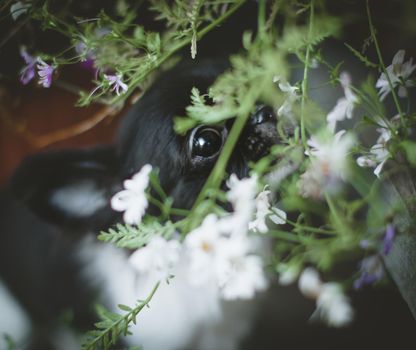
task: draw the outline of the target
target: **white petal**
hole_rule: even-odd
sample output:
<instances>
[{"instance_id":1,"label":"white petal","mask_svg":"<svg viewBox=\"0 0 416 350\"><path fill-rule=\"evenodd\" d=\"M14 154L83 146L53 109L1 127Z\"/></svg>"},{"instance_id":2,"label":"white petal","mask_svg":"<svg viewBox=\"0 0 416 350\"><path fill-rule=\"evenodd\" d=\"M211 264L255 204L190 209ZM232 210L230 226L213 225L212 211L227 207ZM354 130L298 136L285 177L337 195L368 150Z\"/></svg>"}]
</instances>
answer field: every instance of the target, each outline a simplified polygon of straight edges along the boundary
<instances>
[{"instance_id":1,"label":"white petal","mask_svg":"<svg viewBox=\"0 0 416 350\"><path fill-rule=\"evenodd\" d=\"M377 163L371 158L367 156L360 156L362 157L358 157L356 161L359 166L362 167L372 167L376 166Z\"/></svg>"},{"instance_id":2,"label":"white petal","mask_svg":"<svg viewBox=\"0 0 416 350\"><path fill-rule=\"evenodd\" d=\"M312 267L308 267L302 272L299 279L298 284L300 290L305 296L313 298L317 298L320 293L322 287L322 283L319 276L318 272Z\"/></svg>"},{"instance_id":3,"label":"white petal","mask_svg":"<svg viewBox=\"0 0 416 350\"><path fill-rule=\"evenodd\" d=\"M275 207L271 210L276 214L270 215L270 220L276 224L279 225L284 224L286 223L287 215L284 211L276 207Z\"/></svg>"},{"instance_id":4,"label":"white petal","mask_svg":"<svg viewBox=\"0 0 416 350\"><path fill-rule=\"evenodd\" d=\"M385 159L384 161L383 161L376 167L374 171L374 175L377 175L375 176L380 177L380 173L386 161Z\"/></svg>"},{"instance_id":5,"label":"white petal","mask_svg":"<svg viewBox=\"0 0 416 350\"><path fill-rule=\"evenodd\" d=\"M402 64L404 60L405 52L404 50L399 50L395 55L393 58L392 63L394 65Z\"/></svg>"}]
</instances>

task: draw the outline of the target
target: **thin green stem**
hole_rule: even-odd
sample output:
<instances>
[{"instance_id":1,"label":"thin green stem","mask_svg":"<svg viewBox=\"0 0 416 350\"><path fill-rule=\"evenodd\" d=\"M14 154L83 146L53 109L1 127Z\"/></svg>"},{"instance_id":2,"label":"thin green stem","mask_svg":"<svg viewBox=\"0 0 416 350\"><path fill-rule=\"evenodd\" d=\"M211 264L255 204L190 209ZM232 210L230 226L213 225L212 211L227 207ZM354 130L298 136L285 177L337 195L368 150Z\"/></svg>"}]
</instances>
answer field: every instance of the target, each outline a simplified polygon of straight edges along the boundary
<instances>
[{"instance_id":1,"label":"thin green stem","mask_svg":"<svg viewBox=\"0 0 416 350\"><path fill-rule=\"evenodd\" d=\"M250 115L250 110L258 95L256 94L253 88L247 95L243 105L241 106L239 115L237 117L228 136L220 155L211 173L199 194L192 208L191 213L195 211L198 206L205 197L208 189L215 189L219 187L223 178L226 166L234 148L243 129ZM256 91L260 91L261 89L256 89Z\"/></svg>"},{"instance_id":2,"label":"thin green stem","mask_svg":"<svg viewBox=\"0 0 416 350\"><path fill-rule=\"evenodd\" d=\"M273 237L287 241L295 243L302 243L302 241L300 237L291 233L281 230L271 230L267 233Z\"/></svg>"},{"instance_id":3,"label":"thin green stem","mask_svg":"<svg viewBox=\"0 0 416 350\"><path fill-rule=\"evenodd\" d=\"M105 343L105 339L109 339L112 333L111 339L114 339L118 337L122 334L123 327L121 326L124 324L129 324L135 321L136 317L143 308L149 304L157 290L160 284L160 281L156 283L156 284L147 298L129 312L126 313L123 317L119 319L106 329L100 332L100 334L87 344L83 345L83 350L93 350L98 348ZM114 331L115 333L116 336L114 336Z\"/></svg>"},{"instance_id":4,"label":"thin green stem","mask_svg":"<svg viewBox=\"0 0 416 350\"><path fill-rule=\"evenodd\" d=\"M386 67L383 60L379 45L377 39L372 21L372 17L370 11L369 0L367 0L366 3L367 13L370 30L371 36L374 42L379 62L382 71L386 77L387 81L388 81L389 87L392 93L393 99L397 109L400 116L401 122L404 123L403 114L400 104L389 74L387 72Z\"/></svg>"},{"instance_id":5,"label":"thin green stem","mask_svg":"<svg viewBox=\"0 0 416 350\"><path fill-rule=\"evenodd\" d=\"M264 34L266 30L266 0L259 0L258 3L258 33L259 37L262 37Z\"/></svg>"},{"instance_id":6,"label":"thin green stem","mask_svg":"<svg viewBox=\"0 0 416 350\"><path fill-rule=\"evenodd\" d=\"M306 137L305 120L305 104L308 97L308 80L310 60L311 48L310 40L313 29L314 21L314 0L311 0L310 6L310 10L309 25L306 51L305 60L304 70L302 84L301 110L301 137L302 143L305 149L308 149Z\"/></svg>"}]
</instances>

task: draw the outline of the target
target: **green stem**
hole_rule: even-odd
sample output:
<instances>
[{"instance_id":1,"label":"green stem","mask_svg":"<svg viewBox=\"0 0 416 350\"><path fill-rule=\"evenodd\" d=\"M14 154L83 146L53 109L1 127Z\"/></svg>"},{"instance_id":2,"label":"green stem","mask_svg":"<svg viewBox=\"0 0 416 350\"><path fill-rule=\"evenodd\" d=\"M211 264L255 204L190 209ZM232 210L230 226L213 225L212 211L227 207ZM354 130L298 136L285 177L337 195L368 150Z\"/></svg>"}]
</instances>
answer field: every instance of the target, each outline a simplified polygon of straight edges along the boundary
<instances>
[{"instance_id":1,"label":"green stem","mask_svg":"<svg viewBox=\"0 0 416 350\"><path fill-rule=\"evenodd\" d=\"M302 84L301 110L301 135L302 143L305 149L308 149L306 137L305 122L305 106L306 100L308 96L308 80L310 60L311 46L310 42L309 42L312 35L314 20L314 0L311 0L310 9L309 25L306 51L304 69Z\"/></svg>"},{"instance_id":2,"label":"green stem","mask_svg":"<svg viewBox=\"0 0 416 350\"><path fill-rule=\"evenodd\" d=\"M148 297L137 306L129 312L125 314L122 318L113 323L110 327L100 332L100 334L89 343L83 346L83 350L93 350L99 348L102 344L105 348L104 339L114 339L114 336L110 337L111 333L116 332L116 337L118 337L122 334L123 326L122 328L123 323L127 325L135 321L136 317L143 308L148 305L156 292L160 284L160 280L154 287Z\"/></svg>"},{"instance_id":3,"label":"green stem","mask_svg":"<svg viewBox=\"0 0 416 350\"><path fill-rule=\"evenodd\" d=\"M273 237L287 241L297 243L302 243L302 241L298 236L288 232L280 230L271 230L267 233Z\"/></svg>"},{"instance_id":4,"label":"green stem","mask_svg":"<svg viewBox=\"0 0 416 350\"><path fill-rule=\"evenodd\" d=\"M335 227L339 229L337 230L341 233L345 233L349 230L348 229L345 224L344 220L340 217L339 213L332 199L328 193L325 193L325 198L334 221Z\"/></svg>"},{"instance_id":5,"label":"green stem","mask_svg":"<svg viewBox=\"0 0 416 350\"><path fill-rule=\"evenodd\" d=\"M252 89L247 95L243 105L241 106L239 115L237 117L228 136L220 155L211 173L199 194L192 208L190 217L193 214L198 206L206 196L207 189L215 189L219 187L223 178L226 166L234 148L243 129L250 115L250 110L257 97L257 95Z\"/></svg>"},{"instance_id":6,"label":"green stem","mask_svg":"<svg viewBox=\"0 0 416 350\"><path fill-rule=\"evenodd\" d=\"M372 20L369 4L369 0L367 0L366 3L367 13L369 24L371 36L374 42L378 58L382 71L385 75L389 85L389 87L392 93L393 99L400 116L401 122L404 123L403 114L398 98L391 80L390 77L387 72L382 56L373 25Z\"/></svg>"},{"instance_id":7,"label":"green stem","mask_svg":"<svg viewBox=\"0 0 416 350\"><path fill-rule=\"evenodd\" d=\"M266 28L266 0L259 0L258 3L258 35L260 38L265 34Z\"/></svg>"}]
</instances>

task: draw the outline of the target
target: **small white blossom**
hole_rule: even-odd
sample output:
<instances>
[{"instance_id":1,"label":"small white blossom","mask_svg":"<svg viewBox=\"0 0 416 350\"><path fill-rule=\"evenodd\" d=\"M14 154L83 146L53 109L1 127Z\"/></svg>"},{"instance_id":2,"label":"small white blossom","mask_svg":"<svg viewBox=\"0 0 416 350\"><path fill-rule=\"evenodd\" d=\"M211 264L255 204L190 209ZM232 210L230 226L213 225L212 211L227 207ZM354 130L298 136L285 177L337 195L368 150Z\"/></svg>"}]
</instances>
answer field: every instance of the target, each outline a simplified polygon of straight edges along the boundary
<instances>
[{"instance_id":1,"label":"small white blossom","mask_svg":"<svg viewBox=\"0 0 416 350\"><path fill-rule=\"evenodd\" d=\"M184 244L190 260L189 265L189 275L190 283L194 285L202 285L209 284L213 282L218 288L222 297L226 299L245 299L253 297L255 292L266 288L267 282L262 267L261 257L251 254L251 250L255 244L251 238L246 233L231 234L223 229L227 226L223 223L228 217L218 219L215 214L210 214L204 220L200 226L188 234L185 239Z\"/></svg>"},{"instance_id":2,"label":"small white blossom","mask_svg":"<svg viewBox=\"0 0 416 350\"><path fill-rule=\"evenodd\" d=\"M389 129L385 128L378 128L377 130L380 134L376 144L372 146L368 155L362 156L357 158L357 164L362 167L375 167L374 174L379 177L382 169L387 160L391 157L387 147L387 143L391 138L391 133Z\"/></svg>"},{"instance_id":3,"label":"small white blossom","mask_svg":"<svg viewBox=\"0 0 416 350\"><path fill-rule=\"evenodd\" d=\"M344 326L350 323L354 317L354 313L347 297L343 293L339 284L335 283L323 283L320 278L318 273L313 267L308 267L301 273L298 283L299 289L305 296L316 300L316 312L322 320L324 320L329 326L340 327Z\"/></svg>"},{"instance_id":4,"label":"small white blossom","mask_svg":"<svg viewBox=\"0 0 416 350\"><path fill-rule=\"evenodd\" d=\"M317 311L320 316L329 326L338 327L346 326L352 321L354 316L354 312L347 297L343 293L338 283L325 283L322 287L321 291L317 299Z\"/></svg>"},{"instance_id":5,"label":"small white blossom","mask_svg":"<svg viewBox=\"0 0 416 350\"><path fill-rule=\"evenodd\" d=\"M410 76L416 68L416 65L413 65L413 58L411 58L406 62L404 62L405 50L399 50L393 58L392 64L387 67L386 70L387 74L390 79L393 88L399 85L398 95L401 97L407 97L407 87L411 87L413 84L409 80ZM391 90L386 74L382 73L376 83L376 88L380 89L379 91L380 99L384 100L387 95L391 92Z\"/></svg>"},{"instance_id":6,"label":"small white blossom","mask_svg":"<svg viewBox=\"0 0 416 350\"><path fill-rule=\"evenodd\" d=\"M327 176L331 175L343 178L348 169L347 157L349 151L353 144L353 138L347 134L345 130L341 130L336 133L332 139L326 142L322 142L313 137L308 141L308 145L312 148L305 154L314 156L313 162L318 162L320 166L323 175Z\"/></svg>"},{"instance_id":7,"label":"small white blossom","mask_svg":"<svg viewBox=\"0 0 416 350\"><path fill-rule=\"evenodd\" d=\"M309 267L304 269L299 277L298 286L301 293L310 298L316 299L321 292L323 283L322 282L317 271L313 267Z\"/></svg>"},{"instance_id":8,"label":"small white blossom","mask_svg":"<svg viewBox=\"0 0 416 350\"><path fill-rule=\"evenodd\" d=\"M126 223L132 225L140 222L148 205L148 202L145 191L148 186L149 180L149 175L152 169L151 165L147 164L136 174L131 179L125 180L123 184L125 189L115 194L111 200L111 205L114 210L124 212L123 218Z\"/></svg>"},{"instance_id":9,"label":"small white blossom","mask_svg":"<svg viewBox=\"0 0 416 350\"><path fill-rule=\"evenodd\" d=\"M308 141L308 145L311 147L309 151L305 152L306 155L311 156L311 165L301 177L298 185L302 196L309 197L317 199L321 197L324 191L336 191L340 183L340 179L345 179L349 172L348 161L348 153L353 144L354 139L343 130L341 130L330 140L323 142L313 137Z\"/></svg>"},{"instance_id":10,"label":"small white blossom","mask_svg":"<svg viewBox=\"0 0 416 350\"><path fill-rule=\"evenodd\" d=\"M210 280L217 279L217 275L220 274L223 267L217 258L220 245L224 242L225 238L221 236L221 230L218 218L215 214L210 214L205 218L200 226L189 233L186 237L184 243L185 246L190 259L189 269L190 273L189 275L191 283L195 285L202 285Z\"/></svg>"},{"instance_id":11,"label":"small white blossom","mask_svg":"<svg viewBox=\"0 0 416 350\"><path fill-rule=\"evenodd\" d=\"M280 263L277 267L277 271L279 274L279 279L278 281L280 285L285 286L289 285L295 282L299 275L299 267L297 266L292 264L288 265L289 264Z\"/></svg>"},{"instance_id":12,"label":"small white blossom","mask_svg":"<svg viewBox=\"0 0 416 350\"><path fill-rule=\"evenodd\" d=\"M229 262L230 268L228 278L225 282L221 290L221 294L225 300L245 299L249 299L253 298L256 292L264 290L267 288L268 284L267 280L264 274L262 260L259 256L253 255L243 255L237 257Z\"/></svg>"},{"instance_id":13,"label":"small white blossom","mask_svg":"<svg viewBox=\"0 0 416 350\"><path fill-rule=\"evenodd\" d=\"M327 120L329 129L334 132L336 127L336 123L345 119L352 119L354 106L358 100L356 96L351 89L351 78L347 72L342 72L340 75L340 82L344 90L345 97L338 99L337 103L327 116Z\"/></svg>"},{"instance_id":14,"label":"small white blossom","mask_svg":"<svg viewBox=\"0 0 416 350\"><path fill-rule=\"evenodd\" d=\"M230 233L243 234L248 230L248 226L254 213L256 205L255 200L257 192L257 176L255 175L251 177L240 179L233 173L228 180L227 183L229 190L226 195L229 202L232 204L234 211L231 215L221 220L222 229Z\"/></svg>"},{"instance_id":15,"label":"small white blossom","mask_svg":"<svg viewBox=\"0 0 416 350\"><path fill-rule=\"evenodd\" d=\"M152 274L160 279L169 277L175 265L179 261L180 255L180 250L181 246L179 242L175 240L168 241L160 236L153 236L146 246L137 250L130 256L129 261L130 263L138 272Z\"/></svg>"},{"instance_id":16,"label":"small white blossom","mask_svg":"<svg viewBox=\"0 0 416 350\"><path fill-rule=\"evenodd\" d=\"M276 224L279 225L286 223L286 213L282 210L276 207L272 208L269 200L270 190L264 190L259 193L255 200L256 208L255 219L249 222L249 229L257 232L264 233L268 231L268 228L266 224L266 219L267 217Z\"/></svg>"},{"instance_id":17,"label":"small white blossom","mask_svg":"<svg viewBox=\"0 0 416 350\"><path fill-rule=\"evenodd\" d=\"M122 80L122 75L120 74L112 75L108 75L104 74L105 79L108 81L109 85L113 87L111 91L115 91L118 96L123 93L127 92L128 88L127 84L125 84ZM122 90L120 93L120 89Z\"/></svg>"},{"instance_id":18,"label":"small white blossom","mask_svg":"<svg viewBox=\"0 0 416 350\"><path fill-rule=\"evenodd\" d=\"M282 92L286 93L286 98L285 100L278 110L277 113L279 117L286 117L290 119L293 119L294 117L292 109L293 104L300 98L299 93L299 87L295 86L291 86L288 82L279 82L279 87ZM276 83L279 79L275 81Z\"/></svg>"}]
</instances>

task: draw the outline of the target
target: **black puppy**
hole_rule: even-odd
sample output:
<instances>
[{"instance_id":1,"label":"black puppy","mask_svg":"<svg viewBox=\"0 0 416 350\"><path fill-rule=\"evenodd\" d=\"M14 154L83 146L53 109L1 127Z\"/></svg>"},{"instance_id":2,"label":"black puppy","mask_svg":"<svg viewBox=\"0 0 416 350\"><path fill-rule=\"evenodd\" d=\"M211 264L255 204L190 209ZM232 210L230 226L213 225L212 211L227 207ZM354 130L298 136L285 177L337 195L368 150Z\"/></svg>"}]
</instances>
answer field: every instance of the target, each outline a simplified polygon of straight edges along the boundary
<instances>
[{"instance_id":1,"label":"black puppy","mask_svg":"<svg viewBox=\"0 0 416 350\"><path fill-rule=\"evenodd\" d=\"M95 238L96 234L121 220L121 216L110 208L110 198L119 190L124 179L129 178L147 163L159 169L160 182L167 194L173 198L175 207L188 209L192 206L219 154L229 131L229 125L196 127L183 137L173 132L173 117L185 114L185 108L190 102L190 92L193 86L205 92L218 75L228 67L228 62L219 60L206 60L195 64L179 64L175 69L162 75L124 118L116 145L83 150L70 150L36 155L25 160L12 178L10 186L0 195L0 271L2 279L27 313L32 323L30 348L39 350L76 348L73 334L91 328L94 321L93 302L98 300L112 310L120 303L132 305L149 291L145 280L132 271L127 262L127 253L108 245L98 243ZM144 315L137 336L128 337L133 344L144 344L146 349L230 349L235 348L248 326L252 307L238 303L227 303L214 317L210 316L210 307L204 299L204 290L199 290L193 294L177 280L176 287L158 292L150 312ZM275 116L269 107L259 106L251 118L228 165L227 172L243 177L248 173L248 161L257 159L265 154L270 145L278 141ZM56 324L66 315L73 330L71 337ZM166 325L166 317L172 318Z\"/></svg>"}]
</instances>

